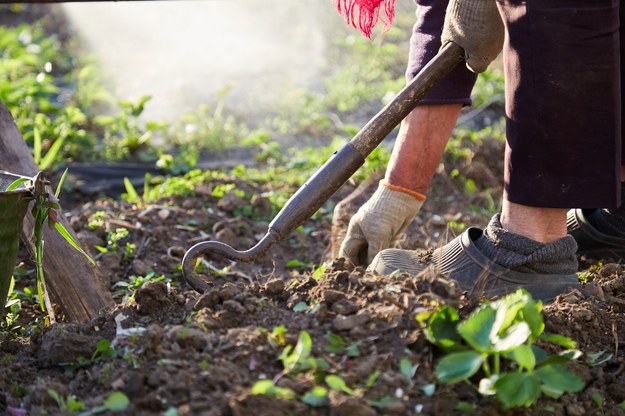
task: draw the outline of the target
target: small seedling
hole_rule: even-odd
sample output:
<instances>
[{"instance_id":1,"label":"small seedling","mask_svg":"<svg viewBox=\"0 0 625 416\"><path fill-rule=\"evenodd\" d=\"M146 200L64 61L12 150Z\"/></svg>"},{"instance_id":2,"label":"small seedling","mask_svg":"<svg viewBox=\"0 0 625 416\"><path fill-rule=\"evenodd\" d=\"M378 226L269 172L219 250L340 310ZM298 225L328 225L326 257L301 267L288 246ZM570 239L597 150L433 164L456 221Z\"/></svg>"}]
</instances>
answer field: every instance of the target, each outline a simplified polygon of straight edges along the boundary
<instances>
[{"instance_id":1,"label":"small seedling","mask_svg":"<svg viewBox=\"0 0 625 416\"><path fill-rule=\"evenodd\" d=\"M106 359L115 357L117 355L117 351L111 347L111 341L105 338L99 340L96 346L95 350L90 358L80 357L73 361L66 363L61 363L60 365L67 370L74 371L78 369L83 368L95 362L98 362Z\"/></svg>"},{"instance_id":2,"label":"small seedling","mask_svg":"<svg viewBox=\"0 0 625 416\"><path fill-rule=\"evenodd\" d=\"M124 302L133 299L138 289L139 289L149 282L159 282L170 283L171 279L163 275L157 275L155 272L151 271L144 276L139 276L133 275L129 276L127 281L123 280L115 283L113 287L117 289L113 294L116 297L122 297Z\"/></svg>"},{"instance_id":3,"label":"small seedling","mask_svg":"<svg viewBox=\"0 0 625 416\"><path fill-rule=\"evenodd\" d=\"M419 315L417 319L423 326L427 339L449 352L436 364L436 375L443 383L455 383L469 380L481 370L482 374L477 390L484 395L494 395L505 408L529 406L536 402L542 394L552 398L559 398L562 394L578 392L584 387L583 381L576 375L565 368L562 364L581 355L571 339L558 335L543 335L544 325L541 302L533 300L526 290L520 290L499 300L483 304L464 320L460 320L459 313L447 305L438 311ZM554 343L568 349L551 358L545 351L534 343L539 340Z\"/></svg>"},{"instance_id":4,"label":"small seedling","mask_svg":"<svg viewBox=\"0 0 625 416\"><path fill-rule=\"evenodd\" d=\"M314 314L315 313L319 310L320 306L320 304L314 300L312 300L309 306L306 302L302 301L293 306L292 310L295 312L305 312L310 314Z\"/></svg>"},{"instance_id":5,"label":"small seedling","mask_svg":"<svg viewBox=\"0 0 625 416\"><path fill-rule=\"evenodd\" d=\"M355 395L356 393L352 388L348 387L344 380L340 376L332 374L325 377L325 382L332 390L350 395Z\"/></svg>"},{"instance_id":6,"label":"small seedling","mask_svg":"<svg viewBox=\"0 0 625 416\"><path fill-rule=\"evenodd\" d=\"M360 342L355 342L351 344L347 345L344 340L340 335L329 332L324 336L328 342L325 347L325 351L329 353L340 354L345 354L349 357L358 357L360 354L359 348Z\"/></svg>"},{"instance_id":7,"label":"small seedling","mask_svg":"<svg viewBox=\"0 0 625 416\"><path fill-rule=\"evenodd\" d=\"M302 312L307 310L308 308L308 307L307 303L302 301L303 302L299 302L295 305L292 308L294 312Z\"/></svg>"},{"instance_id":8,"label":"small seedling","mask_svg":"<svg viewBox=\"0 0 625 416\"><path fill-rule=\"evenodd\" d=\"M294 348L292 345L287 345L284 349L279 358L283 363L285 374L294 373L304 371L311 369L324 368L329 368L329 365L322 358L315 358L311 356L312 346L312 341L310 335L305 331L301 331L299 335L298 340Z\"/></svg>"},{"instance_id":9,"label":"small seedling","mask_svg":"<svg viewBox=\"0 0 625 416\"><path fill-rule=\"evenodd\" d=\"M86 404L77 400L75 396L71 395L64 397L53 389L47 389L48 395L54 399L59 409L68 414L73 414L84 409Z\"/></svg>"},{"instance_id":10,"label":"small seedling","mask_svg":"<svg viewBox=\"0 0 625 416\"><path fill-rule=\"evenodd\" d=\"M368 376L365 382L365 386L367 389L372 388L375 383L381 375L382 373L380 370L376 370Z\"/></svg>"},{"instance_id":11,"label":"small seedling","mask_svg":"<svg viewBox=\"0 0 625 416\"><path fill-rule=\"evenodd\" d=\"M588 361L590 366L595 367L595 366L599 366L611 360L614 354L608 353L604 350L602 350L597 352L588 354L589 359Z\"/></svg>"},{"instance_id":12,"label":"small seedling","mask_svg":"<svg viewBox=\"0 0 625 416\"><path fill-rule=\"evenodd\" d=\"M473 404L463 401L461 401L456 404L455 409L466 414L473 414L477 411L475 404Z\"/></svg>"},{"instance_id":13,"label":"small seedling","mask_svg":"<svg viewBox=\"0 0 625 416\"><path fill-rule=\"evenodd\" d=\"M407 358L402 358L399 363L400 372L402 373L410 385L412 385L414 376L418 367L418 365L413 365L411 361Z\"/></svg>"},{"instance_id":14,"label":"small seedling","mask_svg":"<svg viewBox=\"0 0 625 416\"><path fill-rule=\"evenodd\" d=\"M300 399L302 402L307 404L313 407L319 407L327 405L329 402L328 395L328 391L325 387L319 386L315 386L303 395Z\"/></svg>"},{"instance_id":15,"label":"small seedling","mask_svg":"<svg viewBox=\"0 0 625 416\"><path fill-rule=\"evenodd\" d=\"M594 393L591 397L593 402L594 402L601 415L605 415L604 408L604 403L603 399L600 394L596 393Z\"/></svg>"},{"instance_id":16,"label":"small seedling","mask_svg":"<svg viewBox=\"0 0 625 416\"><path fill-rule=\"evenodd\" d=\"M390 404L396 403L400 400L395 397L390 396L386 396L376 401L370 401L369 404L379 410L382 411Z\"/></svg>"},{"instance_id":17,"label":"small seedling","mask_svg":"<svg viewBox=\"0 0 625 416\"><path fill-rule=\"evenodd\" d=\"M311 275L312 278L317 281L321 280L324 277L327 267L325 263L323 263L317 267L313 272Z\"/></svg>"},{"instance_id":18,"label":"small seedling","mask_svg":"<svg viewBox=\"0 0 625 416\"><path fill-rule=\"evenodd\" d=\"M89 411L81 413L79 416L90 416L96 414L107 412L111 412L114 413L123 411L127 409L130 404L128 397L122 392L112 392L107 398L104 403L100 406L98 406Z\"/></svg>"},{"instance_id":19,"label":"small seedling","mask_svg":"<svg viewBox=\"0 0 625 416\"><path fill-rule=\"evenodd\" d=\"M282 326L276 326L268 336L269 342L276 346L282 346L286 344L286 340L285 336L287 332L287 331L286 327Z\"/></svg>"},{"instance_id":20,"label":"small seedling","mask_svg":"<svg viewBox=\"0 0 625 416\"><path fill-rule=\"evenodd\" d=\"M270 380L259 380L253 385L251 390L252 394L257 395L267 395L278 398L285 399L292 399L296 397L296 395L294 391L290 389L276 386L274 382Z\"/></svg>"}]
</instances>

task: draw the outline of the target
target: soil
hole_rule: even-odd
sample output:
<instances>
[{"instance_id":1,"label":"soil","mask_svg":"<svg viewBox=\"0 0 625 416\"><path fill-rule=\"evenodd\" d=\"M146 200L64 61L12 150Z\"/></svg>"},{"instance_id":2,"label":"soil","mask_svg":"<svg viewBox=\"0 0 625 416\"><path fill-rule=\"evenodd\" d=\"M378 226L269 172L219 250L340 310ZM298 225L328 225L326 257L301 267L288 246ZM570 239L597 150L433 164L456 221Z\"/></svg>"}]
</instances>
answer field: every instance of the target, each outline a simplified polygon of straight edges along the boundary
<instances>
[{"instance_id":1,"label":"soil","mask_svg":"<svg viewBox=\"0 0 625 416\"><path fill-rule=\"evenodd\" d=\"M350 214L371 194L376 182L374 177L357 187L348 183L331 199L339 203L333 220L329 212L310 220L254 263L235 263L219 258L207 258L214 269L230 268L219 274L208 272L206 292L196 293L179 274L181 257L193 243L205 240L219 240L239 249L251 248L267 228L267 220L254 220L232 214L244 202L231 194L219 199L209 196L219 180L200 188L196 197L164 200L152 205L138 206L111 199L99 199L65 208L84 245L95 255L117 303L89 322L56 324L46 327L32 300L22 299L22 325L40 322L38 329L21 336L4 334L0 340L3 368L0 374L0 412L4 414L64 414L48 392L49 388L64 396L72 395L89 409L97 407L114 391L124 392L130 400L130 406L119 414L138 415L186 414L193 415L285 415L464 414L455 408L460 401L476 406L474 414L554 414L558 415L619 414L618 405L625 400L624 345L619 335L625 327L624 272L619 263L591 268L591 278L604 289L601 296L586 296L576 291L561 296L544 307L547 332L570 336L585 355L569 366L587 385L581 393L564 395L559 401L543 398L533 407L506 411L493 399L482 397L470 384L437 384L432 368L443 353L428 343L414 316L442 302L456 307L465 315L475 306L454 284L431 272L420 275L377 276L359 268L350 268L341 260L331 260L337 230L343 229ZM425 207L397 245L405 247L435 248L451 237L452 222L483 226L489 218L466 208L501 192L486 179L500 174L500 163L486 164L504 151L500 141L488 140L476 148L472 164L460 165L449 163L437 173ZM356 395L331 392L328 405L315 408L298 401L250 393L256 380L267 378L302 395L316 384L310 372L285 376L279 356L284 348L270 334L276 326L286 327L285 345L294 345L301 331L306 331L312 338L312 356L323 357L350 387L362 387ZM479 191L468 197L448 175L449 167L458 167L463 175L474 175ZM106 229L126 228L130 234L119 242L119 252L98 253L94 246L105 246ZM358 351L352 354L326 352L328 333L336 334ZM168 279L148 281L131 296L118 283L150 274ZM304 264L328 263L324 273L313 274L312 267L294 268L288 263L295 259ZM408 358L414 366L414 377L409 381L399 368L399 360ZM93 355L101 339L111 340L112 356ZM607 359L600 364L592 363L589 354L602 352ZM259 195L266 189L231 180ZM128 242L136 246L129 257L119 253ZM25 251L19 258L27 270L33 263ZM375 403L388 396L396 399L380 409ZM428 396L422 387L436 383L435 394ZM380 375L370 388L363 388L372 374ZM583 270L593 265L581 259Z\"/></svg>"},{"instance_id":2,"label":"soil","mask_svg":"<svg viewBox=\"0 0 625 416\"><path fill-rule=\"evenodd\" d=\"M266 231L268 221L234 215L245 202L230 194L219 200L210 196L218 180L199 189L193 198L172 198L142 207L114 199L72 197L64 207L83 244L96 258L117 303L88 322L43 324L43 316L31 298L23 297L19 324L31 331L0 331L0 415L69 415L48 393L52 389L63 397L73 396L88 409L98 408L112 392L123 392L131 401L121 415L440 415L463 414L494 415L585 415L624 414L619 405L625 401L625 345L620 336L625 328L625 270L617 262L601 265L580 258L580 269L603 290L592 297L575 291L560 296L543 307L547 332L571 337L584 355L567 366L585 381L584 391L554 400L543 397L531 408L504 410L493 398L483 397L468 383L448 385L437 382L433 369L443 353L427 341L415 315L447 303L466 315L476 306L455 284L430 271L417 276L404 275L379 276L332 258L349 217L371 193L377 181L373 178L362 184L346 183L332 199L339 208L308 221L286 239L274 245L265 256L252 263L235 263L219 258L206 259L216 272L207 272L207 288L202 294L192 290L179 273L182 254L197 241L218 240L239 249L251 248ZM500 200L503 146L499 140L487 140L474 147L471 163L446 162L437 173L424 207L398 243L398 247L428 249L442 245L467 225L485 226L488 207ZM268 379L301 395L318 384L311 372L287 375L279 358L286 345L294 345L303 330L312 338L312 356L324 358L332 371L358 392L353 395L331 391L328 404L315 408L297 400L252 394L251 388L259 379ZM135 245L131 253L123 256L123 250L100 253L94 246L106 246L107 233L120 227L130 231L118 246ZM339 335L350 349L342 352L327 352L329 334ZM455 168L478 187L471 195L463 191L463 183L449 173ZM123 288L132 276L153 276L135 291ZM230 178L238 186L260 196L269 189ZM400 371L400 359L409 359L414 371L410 380ZM23 250L18 259L25 271L33 268L32 258ZM282 325L286 330L283 343L271 332ZM20 287L34 284L32 272L21 278ZM110 340L110 350L103 352L98 346L102 339ZM468 404L474 411L456 409L459 403ZM313 268L326 260L326 268L315 273ZM593 353L602 353L605 360L592 360ZM257 210L267 205L259 197ZM432 395L425 386L437 385ZM382 407L380 400L394 398Z\"/></svg>"}]
</instances>

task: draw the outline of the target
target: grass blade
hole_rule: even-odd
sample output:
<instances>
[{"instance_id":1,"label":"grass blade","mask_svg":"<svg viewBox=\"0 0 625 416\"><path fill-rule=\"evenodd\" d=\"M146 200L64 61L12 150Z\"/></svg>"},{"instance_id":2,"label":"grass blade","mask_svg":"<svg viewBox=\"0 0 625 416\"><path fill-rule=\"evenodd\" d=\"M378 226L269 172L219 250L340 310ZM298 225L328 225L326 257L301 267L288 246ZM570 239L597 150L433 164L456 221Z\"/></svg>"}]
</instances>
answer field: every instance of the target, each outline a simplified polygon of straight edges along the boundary
<instances>
[{"instance_id":1,"label":"grass blade","mask_svg":"<svg viewBox=\"0 0 625 416\"><path fill-rule=\"evenodd\" d=\"M42 142L41 135L38 128L34 127L34 135L33 154L34 160L37 165L41 162L42 148Z\"/></svg>"},{"instance_id":2,"label":"grass blade","mask_svg":"<svg viewBox=\"0 0 625 416\"><path fill-rule=\"evenodd\" d=\"M51 166L55 160L59 153L64 143L65 138L63 137L56 140L41 161L39 165L39 170L44 170Z\"/></svg>"},{"instance_id":3,"label":"grass blade","mask_svg":"<svg viewBox=\"0 0 625 416\"><path fill-rule=\"evenodd\" d=\"M6 191L12 191L16 189L22 184L30 180L31 179L25 178L19 178L10 184L6 189Z\"/></svg>"},{"instance_id":4,"label":"grass blade","mask_svg":"<svg viewBox=\"0 0 625 416\"><path fill-rule=\"evenodd\" d=\"M55 196L57 199L59 195L62 187L62 185L66 177L66 175L68 172L68 168L66 168L60 179L55 192Z\"/></svg>"},{"instance_id":5,"label":"grass blade","mask_svg":"<svg viewBox=\"0 0 625 416\"><path fill-rule=\"evenodd\" d=\"M56 230L60 233L69 244L82 254L95 266L96 264L92 257L81 248L80 246L63 225L59 222L55 222L55 226Z\"/></svg>"},{"instance_id":6,"label":"grass blade","mask_svg":"<svg viewBox=\"0 0 625 416\"><path fill-rule=\"evenodd\" d=\"M124 185L128 196L126 200L130 203L134 203L140 201L139 195L138 194L135 188L129 179L130 178L124 177Z\"/></svg>"}]
</instances>

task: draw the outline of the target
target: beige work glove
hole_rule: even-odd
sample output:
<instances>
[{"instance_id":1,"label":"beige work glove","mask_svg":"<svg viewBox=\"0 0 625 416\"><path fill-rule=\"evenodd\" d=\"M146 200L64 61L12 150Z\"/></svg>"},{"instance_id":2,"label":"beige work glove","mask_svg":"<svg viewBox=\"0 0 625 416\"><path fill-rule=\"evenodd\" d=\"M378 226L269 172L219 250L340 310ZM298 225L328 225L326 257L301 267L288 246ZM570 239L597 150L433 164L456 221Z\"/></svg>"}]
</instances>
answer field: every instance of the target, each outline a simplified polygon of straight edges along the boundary
<instances>
[{"instance_id":1,"label":"beige work glove","mask_svg":"<svg viewBox=\"0 0 625 416\"><path fill-rule=\"evenodd\" d=\"M389 188L381 181L376 191L366 203L362 205L355 215L351 218L345 238L340 247L339 256L349 259L354 265L364 265L364 258L366 254L366 264L370 263L378 252L391 246L396 239L415 217L423 202L414 196L407 193Z\"/></svg>"},{"instance_id":2,"label":"beige work glove","mask_svg":"<svg viewBox=\"0 0 625 416\"><path fill-rule=\"evenodd\" d=\"M502 50L504 38L504 26L496 5L496 0L450 0L447 8L441 40L444 47L450 41L463 48L465 52L466 65L472 72L479 73L484 72L488 66L498 55Z\"/></svg>"}]
</instances>

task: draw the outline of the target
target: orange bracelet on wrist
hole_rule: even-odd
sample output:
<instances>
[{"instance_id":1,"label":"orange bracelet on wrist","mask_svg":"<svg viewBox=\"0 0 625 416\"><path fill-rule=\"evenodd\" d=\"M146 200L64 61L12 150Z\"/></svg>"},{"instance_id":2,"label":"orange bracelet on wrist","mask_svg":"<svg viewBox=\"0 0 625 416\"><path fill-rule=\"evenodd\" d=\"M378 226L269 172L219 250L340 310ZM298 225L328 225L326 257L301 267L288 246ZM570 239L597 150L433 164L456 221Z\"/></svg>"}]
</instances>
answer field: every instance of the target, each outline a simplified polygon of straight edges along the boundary
<instances>
[{"instance_id":1,"label":"orange bracelet on wrist","mask_svg":"<svg viewBox=\"0 0 625 416\"><path fill-rule=\"evenodd\" d=\"M409 195L421 202L425 201L426 197L425 195L415 191L396 185L390 184L389 182L385 181L384 180L383 184L385 187L391 190L401 192Z\"/></svg>"}]
</instances>

